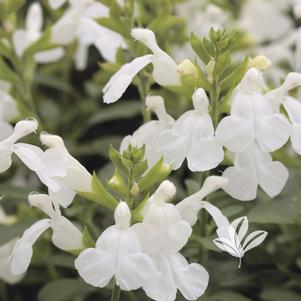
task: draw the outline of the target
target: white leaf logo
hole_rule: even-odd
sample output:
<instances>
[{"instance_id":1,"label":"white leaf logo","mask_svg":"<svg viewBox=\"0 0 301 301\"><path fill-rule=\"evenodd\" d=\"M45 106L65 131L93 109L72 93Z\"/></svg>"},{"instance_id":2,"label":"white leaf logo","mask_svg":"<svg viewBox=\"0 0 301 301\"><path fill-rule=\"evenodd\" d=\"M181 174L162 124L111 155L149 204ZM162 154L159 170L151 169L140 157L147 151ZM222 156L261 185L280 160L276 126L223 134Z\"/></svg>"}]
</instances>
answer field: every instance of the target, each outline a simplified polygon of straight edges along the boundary
<instances>
[{"instance_id":1,"label":"white leaf logo","mask_svg":"<svg viewBox=\"0 0 301 301\"><path fill-rule=\"evenodd\" d=\"M239 269L241 266L241 259L247 251L248 251L262 243L265 239L268 233L266 231L258 230L260 231L255 231L250 234L246 236L249 226L248 220L246 216L237 219L232 222L229 227L228 231L223 232L228 233L228 237L220 237L214 240L215 245L222 250L227 252L231 255L235 257L239 258Z\"/></svg>"}]
</instances>

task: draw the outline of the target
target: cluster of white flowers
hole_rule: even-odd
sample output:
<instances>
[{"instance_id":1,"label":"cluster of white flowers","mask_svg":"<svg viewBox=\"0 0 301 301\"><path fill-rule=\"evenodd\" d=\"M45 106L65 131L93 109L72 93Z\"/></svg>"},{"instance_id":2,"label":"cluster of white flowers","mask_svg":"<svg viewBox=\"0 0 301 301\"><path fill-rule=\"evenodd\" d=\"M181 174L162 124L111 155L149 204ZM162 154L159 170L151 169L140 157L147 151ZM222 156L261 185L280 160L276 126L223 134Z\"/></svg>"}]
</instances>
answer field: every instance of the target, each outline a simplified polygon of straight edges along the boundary
<instances>
[{"instance_id":1,"label":"cluster of white flowers","mask_svg":"<svg viewBox=\"0 0 301 301\"><path fill-rule=\"evenodd\" d=\"M241 259L245 252L261 243L266 236L266 232L262 231L250 236L242 242L247 230L235 233L239 221L231 224L218 208L203 200L209 194L227 185L228 181L225 177L212 176L207 178L201 190L175 205L167 202L177 193L174 184L165 180L143 206L141 213L142 221L131 225L131 212L126 202L120 202L115 209L115 224L104 231L97 240L95 248L85 249L82 232L72 223L61 214L60 207L69 207L76 192L92 193L92 177L84 167L68 153L61 137L41 132L40 140L49 148L45 151L34 145L16 142L21 138L36 131L38 126L37 121L29 119L17 123L11 136L0 142L1 158L1 172L7 170L12 163L12 154L17 155L26 166L35 173L48 188L49 195L32 192L28 198L30 206L36 207L49 217L36 222L27 229L20 238L1 246L0 264L3 268L0 277L11 284L22 279L29 266L33 253L33 246L43 232L50 228L53 232L52 237L53 244L60 249L71 253L82 251L75 262L75 266L82 278L91 285L98 287L105 287L113 277L122 290L135 290L142 287L148 296L154 300L163 301L175 300L178 289L187 300L195 300L205 292L210 277L204 267L196 263L189 264L180 251L187 243L192 233L192 226L196 223L200 209L206 209L217 225L218 240L214 240L218 247L232 255ZM3 211L0 223L7 223L9 219ZM244 217L244 225L248 221Z\"/></svg>"},{"instance_id":2,"label":"cluster of white flowers","mask_svg":"<svg viewBox=\"0 0 301 301\"><path fill-rule=\"evenodd\" d=\"M208 113L209 102L204 89L200 88L196 90L192 97L194 109L185 113L175 121L166 111L164 105L164 100L158 96L147 96L146 101L146 106L157 114L159 121L151 121L143 125L131 136L126 137L120 147L123 151L129 143L137 146L146 145L146 155L149 162L154 163L161 157L175 169L179 168L186 158L190 171L207 171L215 168L224 160L223 146L234 154L234 167L230 167L225 170L223 176L229 179L229 183L224 189L230 196L243 201L248 201L256 198L258 185L272 198L282 191L288 178L288 172L286 168L281 162L273 161L270 153L282 148L290 138L294 150L300 155L300 123L301 105L298 100L287 95L289 91L301 85L301 74L295 73L289 73L282 86L266 93L266 84L261 71L252 66L247 72L242 80L235 89L231 99L231 108L230 115L222 118L215 131L211 117ZM178 66L170 56L158 47L153 32L147 29L133 29L132 33L134 38L150 48L153 54L138 58L123 66L110 80L104 90L104 103L110 103L119 99L135 75L151 61L153 65L153 79L162 86L179 86L181 65ZM286 109L289 119L279 110L281 105ZM164 81L167 77L168 82Z\"/></svg>"},{"instance_id":3,"label":"cluster of white flowers","mask_svg":"<svg viewBox=\"0 0 301 301\"><path fill-rule=\"evenodd\" d=\"M196 223L198 213L203 207L211 214L217 225L217 232L220 238L215 241L216 245L233 256L241 258L246 251L260 244L265 238L267 233L263 231L254 232L245 239L243 246L241 246L248 227L246 217L243 218L245 224L236 235L236 229L241 220L235 221L231 224L218 208L202 200L208 194L224 186L228 180L221 177L212 176L207 178L201 190L195 194L185 199L176 205L167 202L175 195L176 190L174 185L169 181L164 181L148 200L143 210L143 222L130 226L131 214L127 204L123 202L119 203L115 211L115 225L110 227L103 232L96 242L96 247L84 250L75 261L75 265L81 276L86 282L96 287L105 287L114 276L117 284L124 291L134 290L141 287L150 298L160 301L170 301L175 300L178 289L187 300L195 300L203 295L208 285L209 277L208 273L202 265L195 263L189 264L183 255L179 252L186 244L192 233L192 226Z\"/></svg>"},{"instance_id":4,"label":"cluster of white flowers","mask_svg":"<svg viewBox=\"0 0 301 301\"><path fill-rule=\"evenodd\" d=\"M289 174L284 164L273 159L272 153L286 146L290 147L301 156L301 103L288 93L301 85L301 74L293 72L288 74L282 85L273 90L268 90L263 71L255 61L250 60L250 64L241 81L233 90L229 100L230 108L229 114L220 115L220 121L212 117L212 101L204 88L196 88L191 96L191 109L185 112L176 120L168 114L163 97L149 94L145 100L146 108L156 114L157 119L146 122L131 135L124 137L119 150L123 154L133 146L140 148L145 147L146 169L150 170L162 158L167 167L175 171L186 163L191 172L206 172L214 170L213 174L220 172L215 169L223 164L225 159L231 159L234 166L227 166L220 176L207 176L200 190L177 203L168 202L176 195L176 186L168 180L163 181L155 191L142 191L152 193L136 208L131 207L130 201L119 200L113 205L115 224L104 230L99 237L94 248L87 248L83 226L72 222L62 215L61 209L71 206L76 194L96 197L95 179L82 164L69 153L61 137L44 132L40 133L40 140L45 150L35 145L18 142L23 138L37 131L39 122L31 118L17 122L14 129L9 122L17 118L16 102L9 93L10 87L6 82L0 82L0 173L5 172L11 167L14 154L30 170L34 172L48 190L48 194L33 192L28 196L29 205L39 209L47 216L30 226L21 237L0 246L0 278L13 285L24 277L33 255L33 245L46 230L52 229L51 240L56 247L64 251L79 255L74 264L80 276L92 286L103 288L113 279L122 290L129 291L142 288L150 299L161 301L175 301L178 290L188 300L196 300L205 293L209 280L209 274L200 263L189 263L181 253L191 236L201 210L206 210L216 225L217 238L213 241L218 248L239 259L239 267L246 252L262 243L268 234L264 231L256 231L248 235L248 220L246 216L238 218L231 223L219 208L204 200L211 193L221 188L232 197L242 201L251 201L257 197L258 186L271 197L278 195L286 184ZM59 60L65 55L64 46L76 42L75 64L78 70L86 69L89 47L93 44L107 61L114 62L117 49L128 47L121 35L100 25L96 19L110 16L108 7L95 0L49 0L50 7L54 10L64 6L69 6L51 28L50 40L54 48L34 53L35 63L47 63ZM172 90L183 86L183 75L198 75L198 69L191 61L185 60L179 64L168 54L159 47L154 32L144 28L133 28L132 33L133 39L140 42L152 52L137 58L122 66L111 78L103 89L103 101L108 104L118 101L139 72L151 64L154 83ZM257 39L255 46L265 54L275 49L260 46L268 38L275 41L291 30L290 41L280 45L287 47L297 42L296 53L301 52L300 33L292 29L291 20L282 13L288 6L274 6L265 0L246 1L241 13L239 25ZM17 56L22 58L28 49L43 37L43 15L40 3L34 3L29 8L26 19L25 29L16 29L12 37L13 45ZM229 23L230 17L215 5L210 5L205 12L208 24L217 26ZM254 26L254 16L258 17L257 8L265 8L259 11L265 15L260 20L266 24L265 13L279 20L279 29L267 24ZM0 224L9 224L15 221L0 208ZM300 1L292 0L289 5L293 6L296 17L301 17ZM138 208L141 219L137 223L132 212ZM266 68L270 63L265 57L261 57ZM202 34L208 33L209 27L204 26ZM135 183L134 188L139 192L139 185ZM210 82L210 73L207 68L208 82ZM191 28L196 24L189 24Z\"/></svg>"},{"instance_id":5,"label":"cluster of white flowers","mask_svg":"<svg viewBox=\"0 0 301 301\"><path fill-rule=\"evenodd\" d=\"M98 24L95 19L109 16L109 11L108 7L96 1L92 0L74 1L68 1L70 6L61 17L51 28L51 42L55 45L65 46L77 40L77 49L75 55L75 65L78 70L83 70L87 68L88 50L91 45L94 45L100 53L107 61L114 62L116 52L119 47L125 48L126 45L121 35L109 29ZM17 55L21 57L27 49L42 37L43 15L41 5L37 2L32 4L29 8L26 19L26 25L25 29L19 29L14 32L13 37L13 43ZM65 52L63 47L57 47L52 49L39 52L35 54L35 61L40 64L53 62L59 60L63 57ZM63 5L66 1L50 1L49 2L52 9L56 9Z\"/></svg>"}]
</instances>

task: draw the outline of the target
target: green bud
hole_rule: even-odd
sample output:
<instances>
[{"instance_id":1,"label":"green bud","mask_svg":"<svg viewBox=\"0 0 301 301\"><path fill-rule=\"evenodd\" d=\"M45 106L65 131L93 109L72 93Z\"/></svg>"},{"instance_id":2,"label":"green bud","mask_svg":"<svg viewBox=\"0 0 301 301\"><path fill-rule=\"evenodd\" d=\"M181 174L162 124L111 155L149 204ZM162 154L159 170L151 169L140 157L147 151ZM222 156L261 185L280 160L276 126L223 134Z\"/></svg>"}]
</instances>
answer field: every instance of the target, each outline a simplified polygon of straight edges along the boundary
<instances>
[{"instance_id":1,"label":"green bud","mask_svg":"<svg viewBox=\"0 0 301 301\"><path fill-rule=\"evenodd\" d=\"M138 184L135 182L132 187L130 191L131 196L136 196L139 192L140 191L139 188Z\"/></svg>"},{"instance_id":2,"label":"green bud","mask_svg":"<svg viewBox=\"0 0 301 301\"><path fill-rule=\"evenodd\" d=\"M120 172L116 169L115 168L115 172L112 178L108 181L108 185L114 190L115 190L123 195L127 195L128 191L128 188L126 183L123 177Z\"/></svg>"}]
</instances>

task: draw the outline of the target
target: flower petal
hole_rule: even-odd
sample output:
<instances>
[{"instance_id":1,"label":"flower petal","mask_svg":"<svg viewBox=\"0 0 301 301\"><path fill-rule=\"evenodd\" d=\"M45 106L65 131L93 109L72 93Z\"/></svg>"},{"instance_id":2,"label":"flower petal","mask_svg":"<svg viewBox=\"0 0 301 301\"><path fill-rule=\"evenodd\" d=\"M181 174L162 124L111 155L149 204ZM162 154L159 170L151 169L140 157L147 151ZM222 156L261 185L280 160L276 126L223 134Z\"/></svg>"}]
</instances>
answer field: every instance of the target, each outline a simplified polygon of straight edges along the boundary
<instances>
[{"instance_id":1,"label":"flower petal","mask_svg":"<svg viewBox=\"0 0 301 301\"><path fill-rule=\"evenodd\" d=\"M49 3L52 9L57 9L63 5L66 1L67 0L49 0Z\"/></svg>"},{"instance_id":2,"label":"flower petal","mask_svg":"<svg viewBox=\"0 0 301 301\"><path fill-rule=\"evenodd\" d=\"M9 258L16 242L16 240L13 240L1 246L0 247L0 279L7 283L11 285L13 285L17 283L23 279L24 275L24 274L17 275L13 275L10 268L10 262Z\"/></svg>"},{"instance_id":3,"label":"flower petal","mask_svg":"<svg viewBox=\"0 0 301 301\"><path fill-rule=\"evenodd\" d=\"M48 229L51 225L51 219L42 219L35 223L23 233L22 237L17 241L12 252L11 259L11 270L13 275L17 275L22 274L26 271L30 263L32 257L33 251L32 249L33 245L42 233Z\"/></svg>"},{"instance_id":4,"label":"flower petal","mask_svg":"<svg viewBox=\"0 0 301 301\"><path fill-rule=\"evenodd\" d=\"M255 124L256 138L263 152L272 152L282 147L286 143L289 138L291 130L289 123L285 117L278 114L273 114L265 116L259 116L255 118Z\"/></svg>"},{"instance_id":5,"label":"flower petal","mask_svg":"<svg viewBox=\"0 0 301 301\"><path fill-rule=\"evenodd\" d=\"M78 271L79 275L84 279L84 281L93 286L102 288L106 286L114 276L115 260L114 254L107 251L102 251L92 248L90 248L83 251L78 257L75 261L75 267Z\"/></svg>"},{"instance_id":6,"label":"flower petal","mask_svg":"<svg viewBox=\"0 0 301 301\"><path fill-rule=\"evenodd\" d=\"M283 189L288 179L289 175L289 173L287 169L281 162L276 161L274 162L269 163L271 164L264 165L260 167L259 180L259 184L262 189L271 197L274 197L280 193Z\"/></svg>"},{"instance_id":7,"label":"flower petal","mask_svg":"<svg viewBox=\"0 0 301 301\"><path fill-rule=\"evenodd\" d=\"M153 61L153 55L144 55L146 56L139 57L121 67L118 72L114 74L106 85L103 89L104 94L103 98L105 103L112 103L116 101L123 95L125 91L132 81L136 74L140 71L147 65Z\"/></svg>"},{"instance_id":8,"label":"flower petal","mask_svg":"<svg viewBox=\"0 0 301 301\"><path fill-rule=\"evenodd\" d=\"M52 228L53 230L52 241L54 245L63 250L68 251L79 250L83 248L83 236L82 234L75 225L71 223L68 219L63 216L59 216L59 217L52 219Z\"/></svg>"},{"instance_id":9,"label":"flower petal","mask_svg":"<svg viewBox=\"0 0 301 301\"><path fill-rule=\"evenodd\" d=\"M209 276L207 271L200 265L195 263L189 264L188 263L184 256L182 256L179 252L174 255L170 256L170 262L174 276L177 287L183 295L187 300L195 300L199 298L199 297L203 295L208 285L209 280Z\"/></svg>"},{"instance_id":10,"label":"flower petal","mask_svg":"<svg viewBox=\"0 0 301 301\"><path fill-rule=\"evenodd\" d=\"M230 195L235 198L243 201L247 201L255 199L257 194L258 180L259 182L256 171L256 166L255 166L251 155L247 149L245 152L237 154L235 158L234 167L229 167L224 171L223 176L227 178L229 182L223 189Z\"/></svg>"},{"instance_id":11,"label":"flower petal","mask_svg":"<svg viewBox=\"0 0 301 301\"><path fill-rule=\"evenodd\" d=\"M60 60L63 56L64 56L65 52L63 48L59 47L60 48L56 48L36 53L34 56L36 63L41 64L46 64Z\"/></svg>"}]
</instances>

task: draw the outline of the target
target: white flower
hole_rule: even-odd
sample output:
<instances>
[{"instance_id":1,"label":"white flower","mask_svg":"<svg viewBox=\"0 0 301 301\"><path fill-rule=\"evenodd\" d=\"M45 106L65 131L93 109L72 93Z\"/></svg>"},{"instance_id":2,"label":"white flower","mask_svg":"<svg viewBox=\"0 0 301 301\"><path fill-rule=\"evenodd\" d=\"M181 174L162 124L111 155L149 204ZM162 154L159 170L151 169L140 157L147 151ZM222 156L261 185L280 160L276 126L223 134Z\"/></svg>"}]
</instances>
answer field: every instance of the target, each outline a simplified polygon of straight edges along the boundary
<instances>
[{"instance_id":1,"label":"white flower","mask_svg":"<svg viewBox=\"0 0 301 301\"><path fill-rule=\"evenodd\" d=\"M174 185L171 182L166 180L162 183L153 195L148 200L143 211L143 216L144 218L142 223L135 224L133 227L137 233L144 249L149 254L153 256L160 255L164 256L173 254L182 249L187 242L192 232L192 230L188 222L183 220L179 211L175 205L166 202L175 195L176 189Z\"/></svg>"},{"instance_id":2,"label":"white flower","mask_svg":"<svg viewBox=\"0 0 301 301\"><path fill-rule=\"evenodd\" d=\"M71 156L67 150L61 137L54 135L50 135L46 133L42 133L40 137L41 142L50 148L44 152L41 148L33 145L17 143L13 147L14 152L28 168L36 173L40 179L48 188L50 197L61 206L66 207L70 205L75 195L75 192L92 192L92 176L76 159Z\"/></svg>"},{"instance_id":3,"label":"white flower","mask_svg":"<svg viewBox=\"0 0 301 301\"><path fill-rule=\"evenodd\" d=\"M49 149L47 150L59 153L63 156L67 163L67 170L66 174L63 178L63 180L69 187L78 192L92 192L92 176L82 164L72 156L70 154L66 148L63 140L60 136L47 134L48 133L41 133L40 137L42 144L46 145Z\"/></svg>"},{"instance_id":4,"label":"white flower","mask_svg":"<svg viewBox=\"0 0 301 301\"><path fill-rule=\"evenodd\" d=\"M237 219L232 222L227 229L228 233L227 232L225 236L221 236L213 241L217 247L235 257L239 258L239 268L241 265L241 259L245 254L248 251L254 248L263 242L267 236L267 232L262 230L253 232L247 236L246 235L249 227L248 220L246 216Z\"/></svg>"},{"instance_id":5,"label":"white flower","mask_svg":"<svg viewBox=\"0 0 301 301\"><path fill-rule=\"evenodd\" d=\"M244 30L248 32L256 42L260 43L277 39L285 34L294 27L292 21L289 16L285 15L275 4L268 0L248 0L243 6L241 14L239 21L239 26ZM274 20L278 20L275 24Z\"/></svg>"},{"instance_id":6,"label":"white flower","mask_svg":"<svg viewBox=\"0 0 301 301\"><path fill-rule=\"evenodd\" d=\"M155 147L153 147L153 142L157 136L162 134L165 131L170 131L175 121L171 116L167 114L163 98L159 96L148 96L146 99L146 107L156 113L158 120L153 120L148 122L144 124L135 131L132 136L126 136L123 140L120 147L121 152L127 149L128 145L131 144L137 147L142 147L144 144L146 148L145 155L148 162L149 167L155 164L161 157L163 153L159 153ZM164 158L167 163L169 158Z\"/></svg>"},{"instance_id":7,"label":"white flower","mask_svg":"<svg viewBox=\"0 0 301 301\"><path fill-rule=\"evenodd\" d=\"M15 127L12 134L4 140L0 141L0 172L4 172L5 171L11 166L12 162L12 158L14 144L20 139L36 131L38 126L38 124L36 120L32 119L28 119L28 120L19 121L15 126Z\"/></svg>"},{"instance_id":8,"label":"white flower","mask_svg":"<svg viewBox=\"0 0 301 301\"><path fill-rule=\"evenodd\" d=\"M195 300L203 294L208 284L209 277L207 271L200 265L195 263L189 264L183 256L178 252L187 242L192 232L192 230L188 222L182 219L181 215L178 209L174 204L166 203L169 199L173 197L176 191L175 187L170 181L164 181L146 203L143 213L144 218L142 223L135 224L133 228L139 236L144 251L148 254L152 256L157 266L157 270L148 281L144 284L143 288L148 296L154 300L163 301L170 301L175 300L178 288L186 299L191 300Z\"/></svg>"},{"instance_id":9,"label":"white flower","mask_svg":"<svg viewBox=\"0 0 301 301\"><path fill-rule=\"evenodd\" d=\"M218 211L213 209L212 205L208 203L203 201L204 198L211 193L221 188L225 187L228 183L228 179L224 177L215 176L211 176L206 178L202 187L199 191L187 197L176 205L176 206L180 213L183 219L189 223L191 227L197 222L198 216L200 209L205 208L211 215L215 221L218 227L222 227L224 219L223 215Z\"/></svg>"},{"instance_id":10,"label":"white flower","mask_svg":"<svg viewBox=\"0 0 301 301\"><path fill-rule=\"evenodd\" d=\"M187 159L188 166L191 171L205 171L216 167L223 160L224 154L222 146L217 140L214 134L214 129L212 120L208 112L208 99L205 92L202 88L198 88L192 97L194 109L186 112L175 122L172 131L166 131L156 137L156 140L154 140L152 146L158 153L162 154L166 161L172 163L174 170L180 167L185 159Z\"/></svg>"},{"instance_id":11,"label":"white flower","mask_svg":"<svg viewBox=\"0 0 301 301\"><path fill-rule=\"evenodd\" d=\"M292 124L292 129L290 138L292 145L292 147L297 154L301 155L301 105L300 101L292 97L286 97L283 102L283 105L289 117Z\"/></svg>"},{"instance_id":12,"label":"white flower","mask_svg":"<svg viewBox=\"0 0 301 301\"><path fill-rule=\"evenodd\" d=\"M24 273L19 275L13 275L10 268L10 256L16 242L16 240L13 240L1 246L0 247L0 280L1 280L8 284L13 285L17 283L23 279L24 275Z\"/></svg>"},{"instance_id":13,"label":"white flower","mask_svg":"<svg viewBox=\"0 0 301 301\"><path fill-rule=\"evenodd\" d=\"M260 72L252 67L246 74L234 93L230 115L222 119L219 124L216 131L216 135L223 145L233 152L237 153L242 151L252 144L257 141L262 151L271 152L281 148L287 141L289 137L291 128L289 122L282 114L273 112L272 108L266 98L261 93L263 82Z\"/></svg>"},{"instance_id":14,"label":"white flower","mask_svg":"<svg viewBox=\"0 0 301 301\"><path fill-rule=\"evenodd\" d=\"M55 246L66 251L73 251L83 249L82 234L69 220L62 216L59 210L53 208L53 204L51 199L48 195L40 194L32 194L28 196L30 205L38 208L50 217L43 219L35 223L23 233L22 237L17 241L13 249L10 260L11 262L11 270L14 275L18 275L23 273L27 270L31 260L33 252L33 245L42 234L44 232L49 228L51 228L53 232L52 237L52 241Z\"/></svg>"},{"instance_id":15,"label":"white flower","mask_svg":"<svg viewBox=\"0 0 301 301\"><path fill-rule=\"evenodd\" d=\"M152 63L153 67L153 78L159 85L168 86L181 85L180 77L177 71L177 65L173 59L158 46L154 33L150 29L137 28L132 29L132 36L137 40L141 42L153 52L153 55L147 55L134 59L133 61L122 66L118 72L112 76L112 77L103 89L104 94L103 99L105 103L112 103L118 100L123 94L132 81L136 74L149 64Z\"/></svg>"},{"instance_id":16,"label":"white flower","mask_svg":"<svg viewBox=\"0 0 301 301\"><path fill-rule=\"evenodd\" d=\"M77 50L75 56L75 61L77 69L82 70L86 68L88 56L88 49L93 43L105 59L111 62L114 62L116 52L119 47L126 48L125 43L121 35L98 24L93 19L109 16L109 9L104 5L92 0L84 0L80 1L71 1L71 5L61 18L54 25L52 29L52 42L64 45L72 43L76 38L78 42Z\"/></svg>"},{"instance_id":17,"label":"white flower","mask_svg":"<svg viewBox=\"0 0 301 301\"><path fill-rule=\"evenodd\" d=\"M13 127L8 122L17 117L18 113L15 99L9 94L10 86L11 85L7 82L3 81L0 80L0 140L2 140L10 136L13 131Z\"/></svg>"},{"instance_id":18,"label":"white flower","mask_svg":"<svg viewBox=\"0 0 301 301\"><path fill-rule=\"evenodd\" d=\"M0 246L0 280L2 280L7 283L11 285L15 284L21 280L24 276L25 275L20 275L16 276L11 273L10 267L10 263L9 258L16 241L17 240L12 240ZM9 225L15 222L15 217L6 215L6 214L2 207L0 205L0 225Z\"/></svg>"},{"instance_id":19,"label":"white flower","mask_svg":"<svg viewBox=\"0 0 301 301\"><path fill-rule=\"evenodd\" d=\"M281 105L285 99L289 91L293 89L301 86L301 73L291 72L289 73L288 73L282 85L279 87L266 93L265 97L269 102L273 109L273 111L278 113L280 111L280 107Z\"/></svg>"},{"instance_id":20,"label":"white flower","mask_svg":"<svg viewBox=\"0 0 301 301\"><path fill-rule=\"evenodd\" d=\"M26 49L35 42L42 36L42 32L41 32L43 20L42 9L39 3L33 3L29 8L26 18L26 28L22 29L16 30L13 35L13 43L17 54L20 58ZM35 54L35 61L38 63L47 63L51 62L56 61L63 57L65 51L61 48L55 48L48 50L42 51Z\"/></svg>"},{"instance_id":21,"label":"white flower","mask_svg":"<svg viewBox=\"0 0 301 301\"><path fill-rule=\"evenodd\" d=\"M287 181L289 174L287 169L280 161L273 161L270 154L262 152L256 144L253 144L243 151L243 152L235 154L234 166L226 169L223 174L224 177L228 178L229 182L223 189L231 196L239 200L248 201L255 199L257 195L257 189L259 185L270 197L274 197L282 191Z\"/></svg>"},{"instance_id":22,"label":"white flower","mask_svg":"<svg viewBox=\"0 0 301 301\"><path fill-rule=\"evenodd\" d=\"M105 287L114 276L116 283L122 290L128 291L137 289L144 285L155 271L155 268L152 259L141 251L140 243L136 234L130 225L131 215L129 208L125 202L121 202L115 209L115 225L111 226L104 231L98 239L96 243L96 248L90 248L83 251L75 261L75 266L82 278L91 285L97 287Z\"/></svg>"},{"instance_id":23,"label":"white flower","mask_svg":"<svg viewBox=\"0 0 301 301\"><path fill-rule=\"evenodd\" d=\"M158 256L154 258L157 266L157 270L149 280L145 284L143 288L148 296L153 299L159 301L172 301L176 299L177 289L181 292L185 299L190 300L196 300L203 295L208 285L209 279L208 273L201 264L193 263L189 264L183 255L178 252L167 256Z\"/></svg>"}]
</instances>

